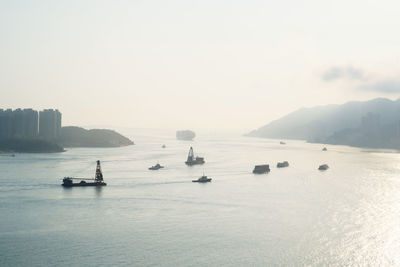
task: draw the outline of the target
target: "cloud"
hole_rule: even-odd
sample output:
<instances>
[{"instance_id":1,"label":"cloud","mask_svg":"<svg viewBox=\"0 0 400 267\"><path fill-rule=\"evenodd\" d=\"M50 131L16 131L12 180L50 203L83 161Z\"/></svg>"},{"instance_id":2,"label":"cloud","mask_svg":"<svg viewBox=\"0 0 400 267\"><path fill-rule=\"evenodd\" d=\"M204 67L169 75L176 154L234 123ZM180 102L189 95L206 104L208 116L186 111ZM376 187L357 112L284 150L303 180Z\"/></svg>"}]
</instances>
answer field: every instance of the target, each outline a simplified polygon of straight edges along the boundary
<instances>
[{"instance_id":1,"label":"cloud","mask_svg":"<svg viewBox=\"0 0 400 267\"><path fill-rule=\"evenodd\" d=\"M365 91L377 92L389 94L398 93L400 93L400 80L396 80L392 79L394 80L384 80L376 82L372 84L364 85L366 86L362 86L358 89Z\"/></svg>"},{"instance_id":2,"label":"cloud","mask_svg":"<svg viewBox=\"0 0 400 267\"><path fill-rule=\"evenodd\" d=\"M346 66L348 67L333 67L328 70L324 73L322 75L322 80L328 82L345 79L346 80L365 80L366 78L364 72L360 69L355 68L351 66Z\"/></svg>"}]
</instances>

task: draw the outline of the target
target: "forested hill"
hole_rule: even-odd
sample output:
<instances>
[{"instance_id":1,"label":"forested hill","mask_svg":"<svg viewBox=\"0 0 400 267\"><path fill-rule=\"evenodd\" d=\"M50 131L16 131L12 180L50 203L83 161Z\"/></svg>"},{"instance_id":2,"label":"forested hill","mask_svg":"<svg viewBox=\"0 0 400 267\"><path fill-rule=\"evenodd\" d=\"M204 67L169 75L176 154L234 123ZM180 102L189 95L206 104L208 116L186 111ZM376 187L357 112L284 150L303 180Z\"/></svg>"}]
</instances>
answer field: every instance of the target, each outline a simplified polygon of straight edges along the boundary
<instances>
[{"instance_id":1,"label":"forested hill","mask_svg":"<svg viewBox=\"0 0 400 267\"><path fill-rule=\"evenodd\" d=\"M118 147L131 145L135 144L131 140L115 131L106 129L95 129L87 130L83 128L74 126L69 126L65 127L62 127L60 137L58 141L59 144L65 147Z\"/></svg>"}]
</instances>

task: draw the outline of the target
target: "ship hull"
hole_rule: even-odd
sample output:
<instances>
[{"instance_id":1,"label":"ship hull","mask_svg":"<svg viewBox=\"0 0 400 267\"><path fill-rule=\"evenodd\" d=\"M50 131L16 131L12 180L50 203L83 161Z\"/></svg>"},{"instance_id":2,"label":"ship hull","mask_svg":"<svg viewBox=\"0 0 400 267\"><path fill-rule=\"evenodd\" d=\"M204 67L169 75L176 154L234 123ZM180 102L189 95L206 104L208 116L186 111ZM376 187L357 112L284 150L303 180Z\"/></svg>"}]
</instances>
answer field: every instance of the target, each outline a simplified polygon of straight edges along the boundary
<instances>
[{"instance_id":1,"label":"ship hull","mask_svg":"<svg viewBox=\"0 0 400 267\"><path fill-rule=\"evenodd\" d=\"M190 162L186 161L185 164L189 166L198 165L204 164L206 162L202 161L194 161Z\"/></svg>"},{"instance_id":2,"label":"ship hull","mask_svg":"<svg viewBox=\"0 0 400 267\"><path fill-rule=\"evenodd\" d=\"M192 182L202 183L211 182L212 179L210 178L206 180L200 180L202 181L196 180L192 180Z\"/></svg>"},{"instance_id":3,"label":"ship hull","mask_svg":"<svg viewBox=\"0 0 400 267\"><path fill-rule=\"evenodd\" d=\"M101 182L103 183L78 183L66 184L62 184L63 187L78 187L95 186L105 186L108 184Z\"/></svg>"},{"instance_id":4,"label":"ship hull","mask_svg":"<svg viewBox=\"0 0 400 267\"><path fill-rule=\"evenodd\" d=\"M151 167L147 169L152 170L158 170L162 168L165 168L163 167Z\"/></svg>"}]
</instances>

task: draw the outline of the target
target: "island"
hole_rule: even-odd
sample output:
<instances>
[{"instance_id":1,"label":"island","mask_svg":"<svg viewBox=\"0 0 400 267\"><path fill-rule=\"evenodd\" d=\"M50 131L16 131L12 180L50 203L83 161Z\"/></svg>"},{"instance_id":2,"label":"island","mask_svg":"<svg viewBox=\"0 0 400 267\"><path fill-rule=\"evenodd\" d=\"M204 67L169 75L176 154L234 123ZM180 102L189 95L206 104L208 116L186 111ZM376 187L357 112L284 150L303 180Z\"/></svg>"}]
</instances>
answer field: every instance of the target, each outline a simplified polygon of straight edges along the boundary
<instances>
[{"instance_id":1,"label":"island","mask_svg":"<svg viewBox=\"0 0 400 267\"><path fill-rule=\"evenodd\" d=\"M15 152L20 153L48 153L65 152L64 148L56 143L46 140L41 139L25 138L9 138L5 139L0 139L0 151L3 153L11 153Z\"/></svg>"},{"instance_id":2,"label":"island","mask_svg":"<svg viewBox=\"0 0 400 267\"><path fill-rule=\"evenodd\" d=\"M134 145L134 142L120 134L115 131L107 129L95 129L87 130L83 128L74 126L61 127L61 131L59 139L58 138L57 143L64 147L120 147L125 146Z\"/></svg>"},{"instance_id":3,"label":"island","mask_svg":"<svg viewBox=\"0 0 400 267\"><path fill-rule=\"evenodd\" d=\"M72 126L62 127L62 113L57 109L45 109L41 111L37 111L31 108L6 109L0 109L0 153L26 152L29 153L44 153L61 152L65 151L63 147L121 147L135 144L131 140L112 130L104 129L95 129L87 130L80 127Z\"/></svg>"}]
</instances>

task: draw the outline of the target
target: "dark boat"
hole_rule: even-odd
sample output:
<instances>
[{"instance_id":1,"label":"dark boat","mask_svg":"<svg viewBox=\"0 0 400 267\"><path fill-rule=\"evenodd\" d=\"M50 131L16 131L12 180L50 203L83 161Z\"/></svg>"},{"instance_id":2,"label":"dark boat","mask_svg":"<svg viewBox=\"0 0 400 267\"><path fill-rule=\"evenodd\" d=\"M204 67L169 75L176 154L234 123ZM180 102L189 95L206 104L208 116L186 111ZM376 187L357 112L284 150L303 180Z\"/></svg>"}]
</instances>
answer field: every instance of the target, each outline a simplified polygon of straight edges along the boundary
<instances>
[{"instance_id":1,"label":"dark boat","mask_svg":"<svg viewBox=\"0 0 400 267\"><path fill-rule=\"evenodd\" d=\"M194 157L194 154L193 149L191 146L190 148L187 160L185 163L187 165L191 166L193 165L204 164L205 162L203 157L196 157L198 156Z\"/></svg>"},{"instance_id":2,"label":"dark boat","mask_svg":"<svg viewBox=\"0 0 400 267\"><path fill-rule=\"evenodd\" d=\"M325 170L329 169L329 166L326 164L322 164L324 165L320 165L318 169L319 170Z\"/></svg>"},{"instance_id":3,"label":"dark boat","mask_svg":"<svg viewBox=\"0 0 400 267\"><path fill-rule=\"evenodd\" d=\"M161 166L158 162L157 164L147 169L152 170L158 170L162 168L164 168L164 166Z\"/></svg>"},{"instance_id":4,"label":"dark boat","mask_svg":"<svg viewBox=\"0 0 400 267\"><path fill-rule=\"evenodd\" d=\"M282 162L278 162L277 164L277 168L279 168L288 167L289 165L288 161L284 161Z\"/></svg>"},{"instance_id":5,"label":"dark boat","mask_svg":"<svg viewBox=\"0 0 400 267\"><path fill-rule=\"evenodd\" d=\"M201 183L211 182L212 178L209 178L203 174L203 176L202 176L196 180L192 180L192 182L196 182Z\"/></svg>"},{"instance_id":6,"label":"dark boat","mask_svg":"<svg viewBox=\"0 0 400 267\"><path fill-rule=\"evenodd\" d=\"M263 165L256 165L254 168L253 173L256 174L261 174L265 173L270 172L269 164L265 164Z\"/></svg>"},{"instance_id":7,"label":"dark boat","mask_svg":"<svg viewBox=\"0 0 400 267\"><path fill-rule=\"evenodd\" d=\"M323 151L327 151L327 148L325 147L321 150Z\"/></svg>"},{"instance_id":8,"label":"dark boat","mask_svg":"<svg viewBox=\"0 0 400 267\"><path fill-rule=\"evenodd\" d=\"M84 178L80 178L66 177L63 179L63 183L62 186L67 187L89 186L104 186L108 185L103 181L103 175L101 169L100 162L98 159L96 168L95 177L94 179ZM73 180L80 180L80 182L76 183L73 182Z\"/></svg>"},{"instance_id":9,"label":"dark boat","mask_svg":"<svg viewBox=\"0 0 400 267\"><path fill-rule=\"evenodd\" d=\"M162 148L166 148L166 145L164 144L163 143Z\"/></svg>"},{"instance_id":10,"label":"dark boat","mask_svg":"<svg viewBox=\"0 0 400 267\"><path fill-rule=\"evenodd\" d=\"M280 141L281 146L282 145L285 145L286 143L282 141Z\"/></svg>"}]
</instances>

